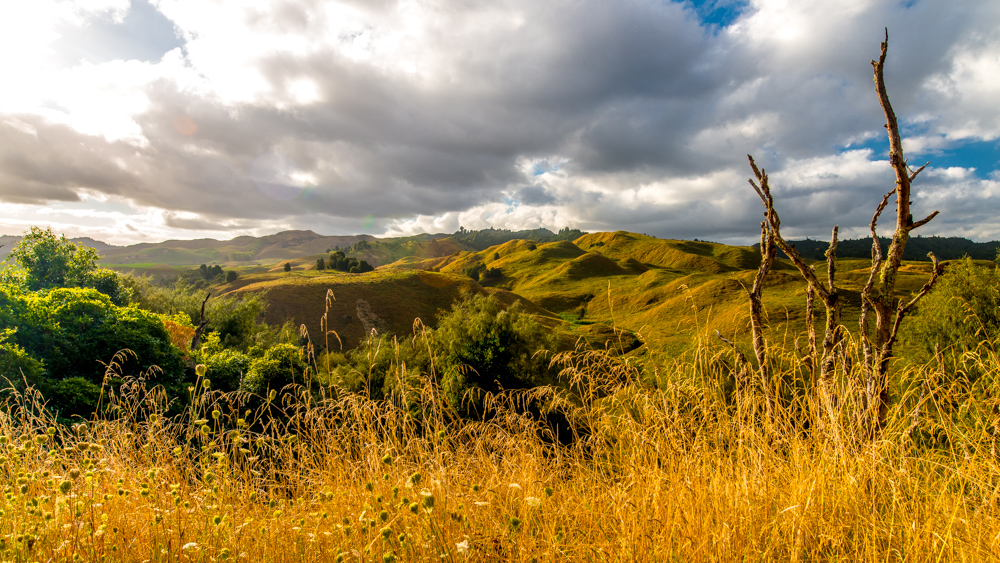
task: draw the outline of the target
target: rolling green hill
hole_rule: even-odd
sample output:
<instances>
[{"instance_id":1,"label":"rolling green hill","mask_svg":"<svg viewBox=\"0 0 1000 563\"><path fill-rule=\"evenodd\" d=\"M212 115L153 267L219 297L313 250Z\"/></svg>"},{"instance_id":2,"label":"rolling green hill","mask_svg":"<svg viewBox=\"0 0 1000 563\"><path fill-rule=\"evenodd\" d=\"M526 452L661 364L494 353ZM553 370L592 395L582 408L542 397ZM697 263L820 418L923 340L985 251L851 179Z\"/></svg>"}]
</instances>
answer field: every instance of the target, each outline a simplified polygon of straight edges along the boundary
<instances>
[{"instance_id":1,"label":"rolling green hill","mask_svg":"<svg viewBox=\"0 0 1000 563\"><path fill-rule=\"evenodd\" d=\"M687 348L697 338L719 334L738 340L745 339L750 328L745 286L751 285L760 259L757 249L699 241L667 240L624 231L581 234L577 231L463 231L450 235L424 235L380 240L369 236L327 237L308 231L289 231L265 237L238 237L225 242L207 239L116 247L88 240L103 253L102 265L166 278L201 264L220 263L239 272L239 280L219 287L216 293L267 293L267 321L278 325L287 320L306 326L316 342L323 344L320 322L328 289L336 297L326 312L330 328L338 333L347 347L355 346L372 327L399 335L410 335L415 317L432 327L440 311L445 310L464 292L494 292L506 303L520 301L567 341L581 336L596 346L610 345L627 351L643 342L638 353L673 354ZM780 260L768 277L764 301L774 339L793 339L804 331L804 283L792 265ZM843 296L845 325L854 330L860 305L859 292L867 278L867 260L846 257L838 261L838 285ZM316 270L316 260L335 248L379 267L375 272L360 275ZM931 270L928 263L910 262L901 270L900 295L918 290ZM16 244L18 237L3 237L4 251ZM510 239L520 234L535 236L536 240ZM291 264L292 272L283 272L284 263ZM936 236L911 241L935 241ZM489 241L503 241L484 248Z\"/></svg>"},{"instance_id":2,"label":"rolling green hill","mask_svg":"<svg viewBox=\"0 0 1000 563\"><path fill-rule=\"evenodd\" d=\"M336 330L348 347L358 343L371 325L398 335L411 335L414 317L433 327L438 312L447 308L463 292L496 292L507 304L519 299L551 328L571 340L579 336L598 346L608 345L628 351L642 342L637 354L673 354L683 351L698 337L715 337L715 333L744 342L749 332L748 302L744 288L751 285L760 259L756 249L705 242L668 240L627 232L588 233L572 241L539 242L516 239L481 250L458 250L439 257L406 256L365 275L315 270L314 256L290 261L296 269L286 274L277 264L271 271L245 275L224 290L228 292L266 292L271 304L267 314L270 323L292 318L296 325L305 324L317 343L327 289L337 297L326 315L331 329ZM767 279L764 302L774 339L794 339L805 330L804 308L805 285L792 265L780 260ZM860 307L859 291L867 279L867 263L861 259L838 260L838 285L843 296L845 324L854 331ZM919 290L930 272L930 264L909 262L900 273L901 296ZM467 273L478 268L498 271L497 277L472 280ZM375 321L364 323L365 309Z\"/></svg>"}]
</instances>

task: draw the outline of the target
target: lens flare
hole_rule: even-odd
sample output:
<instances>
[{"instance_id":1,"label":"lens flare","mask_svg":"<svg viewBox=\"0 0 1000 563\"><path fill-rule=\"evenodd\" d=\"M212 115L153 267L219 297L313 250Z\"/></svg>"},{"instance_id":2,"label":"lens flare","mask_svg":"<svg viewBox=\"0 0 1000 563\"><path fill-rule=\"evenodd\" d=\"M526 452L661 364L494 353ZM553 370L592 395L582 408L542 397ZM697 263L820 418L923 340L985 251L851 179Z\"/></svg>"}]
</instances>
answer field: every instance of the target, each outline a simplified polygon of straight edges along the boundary
<instances>
[{"instance_id":1,"label":"lens flare","mask_svg":"<svg viewBox=\"0 0 1000 563\"><path fill-rule=\"evenodd\" d=\"M182 135L187 136L194 136L197 132L197 125L191 118L181 115L183 116L178 116L173 119L173 126L176 131Z\"/></svg>"}]
</instances>

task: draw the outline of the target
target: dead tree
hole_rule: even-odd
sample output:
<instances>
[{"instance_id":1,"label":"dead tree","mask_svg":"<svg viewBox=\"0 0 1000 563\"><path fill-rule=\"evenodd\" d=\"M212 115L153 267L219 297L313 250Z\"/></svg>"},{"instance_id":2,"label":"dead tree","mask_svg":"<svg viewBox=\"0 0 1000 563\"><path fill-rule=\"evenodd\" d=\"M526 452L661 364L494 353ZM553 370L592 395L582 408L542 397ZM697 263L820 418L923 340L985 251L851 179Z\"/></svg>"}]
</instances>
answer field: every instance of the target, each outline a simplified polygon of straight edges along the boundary
<instances>
[{"instance_id":1,"label":"dead tree","mask_svg":"<svg viewBox=\"0 0 1000 563\"><path fill-rule=\"evenodd\" d=\"M208 323L208 321L205 317L205 306L211 295L210 291L206 296L201 306L200 319L199 325L196 328L191 344L191 350L194 351L199 345L202 334Z\"/></svg>"},{"instance_id":2,"label":"dead tree","mask_svg":"<svg viewBox=\"0 0 1000 563\"><path fill-rule=\"evenodd\" d=\"M870 432L875 436L883 427L888 413L889 397L887 385L889 366L901 321L916 304L932 287L943 269L932 253L933 271L930 278L918 294L905 303L895 296L897 277L910 232L931 221L939 212L935 211L922 220L914 221L910 209L911 183L929 163L915 170L910 169L905 159L896 117L889 100L884 80L884 67L889 36L886 29L885 41L881 43L881 53L878 61L872 61L877 94L886 119L885 125L890 146L889 159L896 178L895 188L884 196L869 224L873 241L871 274L862 292L862 305L860 329L863 346L869 425ZM894 194L896 201L896 228L887 252L884 256L876 232L876 225L879 217ZM872 309L876 313L874 332L869 327L869 314Z\"/></svg>"},{"instance_id":3,"label":"dead tree","mask_svg":"<svg viewBox=\"0 0 1000 563\"><path fill-rule=\"evenodd\" d=\"M757 371L766 402L768 419L773 419L775 400L773 394L773 385L770 366L768 362L764 332L762 297L764 280L772 267L777 255L774 233L768 221L762 221L761 226L761 237L760 241L761 261L754 279L752 289L746 289L750 304L750 312L752 343L758 367Z\"/></svg>"},{"instance_id":4,"label":"dead tree","mask_svg":"<svg viewBox=\"0 0 1000 563\"><path fill-rule=\"evenodd\" d=\"M838 233L838 226L833 228L830 246L826 253L828 283L824 285L813 268L809 266L795 248L785 241L780 232L780 218L775 210L766 171L758 168L752 156L747 155L757 181L750 179L750 183L754 188L765 207L765 221L776 245L788 256L806 281L810 292L822 300L826 309L826 321L818 381L814 381L814 386L818 391L821 404L829 417L833 420L837 403L834 381L837 351L842 337L841 308L838 294L835 284L835 257ZM757 337L755 333L755 351Z\"/></svg>"}]
</instances>

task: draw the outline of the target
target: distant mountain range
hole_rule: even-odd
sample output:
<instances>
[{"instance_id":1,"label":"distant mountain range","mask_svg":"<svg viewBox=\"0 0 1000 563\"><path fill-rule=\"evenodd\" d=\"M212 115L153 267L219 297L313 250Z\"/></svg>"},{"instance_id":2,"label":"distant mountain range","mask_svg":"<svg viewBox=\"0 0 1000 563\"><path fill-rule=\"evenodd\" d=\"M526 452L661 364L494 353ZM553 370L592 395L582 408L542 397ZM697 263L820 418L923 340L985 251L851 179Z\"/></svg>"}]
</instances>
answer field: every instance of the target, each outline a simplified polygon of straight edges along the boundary
<instances>
[{"instance_id":1,"label":"distant mountain range","mask_svg":"<svg viewBox=\"0 0 1000 563\"><path fill-rule=\"evenodd\" d=\"M171 267L216 264L232 266L263 265L325 254L333 250L343 250L376 266L392 262L406 256L431 257L445 256L460 251L481 250L491 246L518 239L533 240L539 243L574 239L586 233L573 229L563 229L558 234L545 229L514 231L499 229L468 231L464 229L452 234L430 234L382 239L370 235L330 236L321 235L309 230L286 231L261 237L243 236L224 241L212 239L172 240L156 243L143 243L126 246L115 246L86 237L69 239L73 242L95 248L102 257L101 264L108 266ZM2 235L0 239L0 259L4 259L20 240L20 236Z\"/></svg>"},{"instance_id":2,"label":"distant mountain range","mask_svg":"<svg viewBox=\"0 0 1000 563\"><path fill-rule=\"evenodd\" d=\"M101 254L103 265L148 267L157 266L180 267L214 264L233 266L264 265L322 255L337 248L377 266L387 264L406 257L433 258L466 251L478 251L514 240L530 240L540 243L575 240L586 233L575 229L563 229L557 233L544 229L513 231L502 229L462 230L455 233L423 234L409 237L377 238L370 235L326 236L307 230L286 231L261 237L243 236L224 241L212 239L178 240L122 246L115 246L90 238L74 238L73 242L95 248ZM952 260L967 256L979 260L994 260L1000 247L1000 240L979 243L960 237L915 237L909 239L904 255L905 260L928 261L927 252L933 252L941 260ZM837 255L841 258L871 258L871 238L839 240ZM828 241L806 239L790 241L805 258L823 261ZM20 240L20 236L2 235L0 239L0 259L4 259ZM880 237L885 250L891 239Z\"/></svg>"},{"instance_id":3,"label":"distant mountain range","mask_svg":"<svg viewBox=\"0 0 1000 563\"><path fill-rule=\"evenodd\" d=\"M936 236L924 237L914 236L909 239L903 255L904 260L919 261L929 261L928 253L932 251L939 260L954 260L967 256L976 260L995 260L1000 246L1000 241L994 241L978 243L961 237L940 237ZM852 239L838 241L837 258L871 258L872 246L872 239L868 237L863 239ZM806 239L789 241L804 258L823 261L830 242ZM884 255L891 241L888 237L879 237ZM784 253L779 251L779 256L785 257ZM753 248L759 248L759 242Z\"/></svg>"}]
</instances>

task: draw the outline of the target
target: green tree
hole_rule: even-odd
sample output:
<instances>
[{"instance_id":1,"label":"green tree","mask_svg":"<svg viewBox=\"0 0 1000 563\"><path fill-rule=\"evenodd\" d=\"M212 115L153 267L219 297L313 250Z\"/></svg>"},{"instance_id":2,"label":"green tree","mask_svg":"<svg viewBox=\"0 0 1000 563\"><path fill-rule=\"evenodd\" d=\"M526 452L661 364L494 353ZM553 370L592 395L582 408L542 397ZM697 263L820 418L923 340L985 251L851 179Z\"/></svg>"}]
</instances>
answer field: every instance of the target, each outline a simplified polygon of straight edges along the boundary
<instances>
[{"instance_id":1,"label":"green tree","mask_svg":"<svg viewBox=\"0 0 1000 563\"><path fill-rule=\"evenodd\" d=\"M13 249L7 259L20 267L19 274L7 273L3 276L6 282L20 283L29 291L43 290L62 287L87 287L94 288L110 297L115 305L125 305L131 299L131 293L121 274L108 269L98 268L96 264L100 257L95 249L71 242L63 235L57 238L50 228L44 230L33 225Z\"/></svg>"},{"instance_id":2,"label":"green tree","mask_svg":"<svg viewBox=\"0 0 1000 563\"><path fill-rule=\"evenodd\" d=\"M82 287L96 268L96 263L99 257L93 248L78 245L67 240L65 236L57 237L50 228L43 230L33 225L9 254L8 260L14 260L25 272L25 286L30 291L55 287Z\"/></svg>"},{"instance_id":3,"label":"green tree","mask_svg":"<svg viewBox=\"0 0 1000 563\"><path fill-rule=\"evenodd\" d=\"M283 270L286 272L290 272L292 268L290 263L286 262L283 267Z\"/></svg>"},{"instance_id":4,"label":"green tree","mask_svg":"<svg viewBox=\"0 0 1000 563\"><path fill-rule=\"evenodd\" d=\"M463 399L467 389L476 388L489 392L531 386L547 377L547 363L535 353L541 350L552 350L553 343L547 333L517 302L506 309L495 296L474 295L456 303L450 312L441 319L434 335L434 347L438 357L444 360L442 384L450 402L467 415L479 409L476 404L466 405Z\"/></svg>"},{"instance_id":5,"label":"green tree","mask_svg":"<svg viewBox=\"0 0 1000 563\"><path fill-rule=\"evenodd\" d=\"M237 277L238 279L238 274L235 270L231 270L226 273L226 282L229 283L236 281Z\"/></svg>"}]
</instances>

